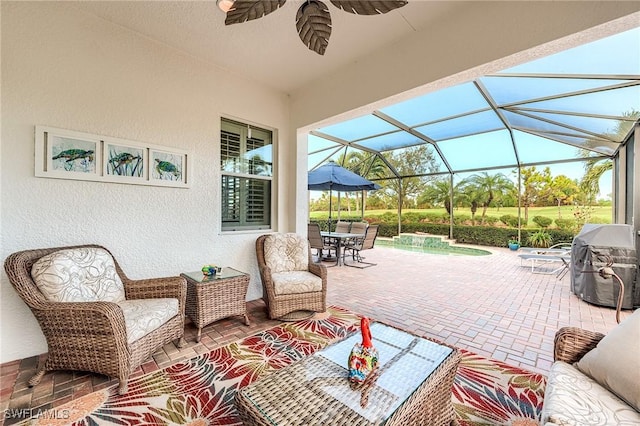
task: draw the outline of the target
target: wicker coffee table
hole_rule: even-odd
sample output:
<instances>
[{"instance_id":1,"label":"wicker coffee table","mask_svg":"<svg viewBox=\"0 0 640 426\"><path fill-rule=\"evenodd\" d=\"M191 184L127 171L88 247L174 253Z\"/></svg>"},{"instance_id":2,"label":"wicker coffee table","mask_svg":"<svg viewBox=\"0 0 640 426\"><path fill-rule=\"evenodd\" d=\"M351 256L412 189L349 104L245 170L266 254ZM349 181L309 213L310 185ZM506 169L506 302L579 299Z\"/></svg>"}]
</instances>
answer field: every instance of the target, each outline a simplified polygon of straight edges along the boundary
<instances>
[{"instance_id":1,"label":"wicker coffee table","mask_svg":"<svg viewBox=\"0 0 640 426\"><path fill-rule=\"evenodd\" d=\"M206 276L200 271L185 273L180 274L187 282L186 314L196 326L198 330L196 341L200 342L203 327L217 320L231 316L238 315L244 316L245 325L250 325L246 307L246 296L250 278L249 274L227 267L220 273L213 276Z\"/></svg>"},{"instance_id":2,"label":"wicker coffee table","mask_svg":"<svg viewBox=\"0 0 640 426\"><path fill-rule=\"evenodd\" d=\"M346 366L349 354L355 343L361 340L360 332L276 372L236 392L236 406L245 425L443 425L456 424L451 399L451 389L460 359L460 353L453 348L397 329L380 323L374 323L371 327L374 345L379 351L380 365L376 379L354 388L348 383Z\"/></svg>"}]
</instances>

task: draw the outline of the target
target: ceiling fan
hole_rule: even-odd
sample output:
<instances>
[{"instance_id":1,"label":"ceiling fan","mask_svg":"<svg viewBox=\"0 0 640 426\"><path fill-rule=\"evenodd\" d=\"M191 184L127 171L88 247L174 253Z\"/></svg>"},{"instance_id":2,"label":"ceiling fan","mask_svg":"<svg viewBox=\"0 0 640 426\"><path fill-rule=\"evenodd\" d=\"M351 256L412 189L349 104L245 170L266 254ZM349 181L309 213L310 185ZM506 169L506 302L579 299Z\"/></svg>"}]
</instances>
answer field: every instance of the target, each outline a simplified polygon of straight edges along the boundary
<instances>
[{"instance_id":1,"label":"ceiling fan","mask_svg":"<svg viewBox=\"0 0 640 426\"><path fill-rule=\"evenodd\" d=\"M311 50L321 55L325 53L331 33L331 18L329 10L326 4L319 0L305 0L298 10L296 17L296 25L299 36L303 43ZM230 25L260 18L274 11L285 4L286 0L217 0L217 4L226 14L225 25ZM359 1L353 0L329 0L334 6L347 12L359 15L370 15L383 14L406 5L409 1L403 0L363 0Z\"/></svg>"}]
</instances>

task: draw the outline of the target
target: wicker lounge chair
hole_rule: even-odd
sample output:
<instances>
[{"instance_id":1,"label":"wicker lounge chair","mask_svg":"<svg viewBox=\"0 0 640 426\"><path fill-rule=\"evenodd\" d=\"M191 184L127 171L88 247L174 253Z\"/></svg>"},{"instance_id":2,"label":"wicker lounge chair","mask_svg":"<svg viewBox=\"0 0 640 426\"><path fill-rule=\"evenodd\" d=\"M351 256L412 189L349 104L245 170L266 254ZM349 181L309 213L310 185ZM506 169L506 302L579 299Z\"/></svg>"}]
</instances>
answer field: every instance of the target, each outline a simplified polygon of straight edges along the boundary
<instances>
[{"instance_id":1,"label":"wicker lounge chair","mask_svg":"<svg viewBox=\"0 0 640 426\"><path fill-rule=\"evenodd\" d=\"M312 262L311 251L307 239L292 233L279 233L259 236L256 242L256 253L263 289L263 298L267 307L269 319L295 320L305 316L309 316L316 312L326 312L327 272L326 266Z\"/></svg>"},{"instance_id":2,"label":"wicker lounge chair","mask_svg":"<svg viewBox=\"0 0 640 426\"><path fill-rule=\"evenodd\" d=\"M12 254L5 260L5 269L10 281L20 296L29 307L40 324L48 345L48 354L45 362L40 365L36 374L29 381L30 387L38 384L46 372L52 370L68 370L87 371L115 377L119 380L119 394L126 393L129 375L158 349L173 340L179 339L178 346L183 346L186 283L183 278L177 277L137 280L129 280L107 248L95 245L26 250ZM124 297L119 302L107 301L54 301L38 279L32 276L32 268L41 259L49 261L51 255L70 252L87 254L99 252L109 263L108 269L119 277L123 285ZM131 329L141 333L145 328L131 328L131 323L125 321L125 310L118 303L131 307L135 305L144 307L147 302L161 310L164 304L173 308L164 315L169 319L160 325L149 325L147 333L139 337ZM76 286L75 290L86 288L86 281L79 281L82 285ZM55 266L55 260L44 267Z\"/></svg>"}]
</instances>

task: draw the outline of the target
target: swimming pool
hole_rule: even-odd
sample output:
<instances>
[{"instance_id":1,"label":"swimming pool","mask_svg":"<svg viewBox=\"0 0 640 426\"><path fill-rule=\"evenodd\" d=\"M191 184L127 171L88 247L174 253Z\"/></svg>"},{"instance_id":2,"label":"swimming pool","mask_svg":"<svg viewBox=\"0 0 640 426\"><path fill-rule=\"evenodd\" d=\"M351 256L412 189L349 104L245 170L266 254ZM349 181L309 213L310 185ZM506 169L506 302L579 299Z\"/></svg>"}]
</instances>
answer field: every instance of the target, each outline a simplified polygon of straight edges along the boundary
<instances>
[{"instance_id":1,"label":"swimming pool","mask_svg":"<svg viewBox=\"0 0 640 426\"><path fill-rule=\"evenodd\" d=\"M480 256L491 255L490 251L475 248L452 245L444 237L440 236L412 234L400 234L399 236L395 236L391 239L387 238L377 238L375 244L382 247L408 251L442 255L465 256Z\"/></svg>"}]
</instances>

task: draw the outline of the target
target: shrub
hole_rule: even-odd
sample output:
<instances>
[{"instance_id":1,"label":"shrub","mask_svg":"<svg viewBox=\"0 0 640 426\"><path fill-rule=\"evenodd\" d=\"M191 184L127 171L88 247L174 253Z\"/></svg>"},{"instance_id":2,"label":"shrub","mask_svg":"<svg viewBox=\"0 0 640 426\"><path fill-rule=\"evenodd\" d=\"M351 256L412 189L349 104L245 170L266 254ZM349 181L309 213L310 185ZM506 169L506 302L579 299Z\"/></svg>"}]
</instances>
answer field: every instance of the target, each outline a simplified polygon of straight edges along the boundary
<instances>
[{"instance_id":1,"label":"shrub","mask_svg":"<svg viewBox=\"0 0 640 426\"><path fill-rule=\"evenodd\" d=\"M421 220L426 217L426 213L412 212L402 213L402 223L410 223L423 221Z\"/></svg>"},{"instance_id":2,"label":"shrub","mask_svg":"<svg viewBox=\"0 0 640 426\"><path fill-rule=\"evenodd\" d=\"M505 225L513 227L518 227L518 220L517 216L506 214L507 215L503 215L500 217L500 221L504 223Z\"/></svg>"},{"instance_id":3,"label":"shrub","mask_svg":"<svg viewBox=\"0 0 640 426\"><path fill-rule=\"evenodd\" d=\"M471 220L471 216L466 214L458 214L454 215L454 224L458 225L462 225Z\"/></svg>"},{"instance_id":4,"label":"shrub","mask_svg":"<svg viewBox=\"0 0 640 426\"><path fill-rule=\"evenodd\" d=\"M532 220L533 222L542 228L546 228L551 225L553 221L549 218L544 216L535 216Z\"/></svg>"},{"instance_id":5,"label":"shrub","mask_svg":"<svg viewBox=\"0 0 640 426\"><path fill-rule=\"evenodd\" d=\"M505 241L517 238L512 228L507 228L487 226L476 226L464 225L463 220L471 220L469 215L454 215L453 237L457 242L496 247L504 247ZM402 224L402 233L411 233L420 232L445 236L449 235L448 215L444 223L435 223L423 222ZM384 237L392 237L398 235L397 215L389 212L382 215L370 216L365 219L370 223L376 223L380 225L379 236ZM572 241L575 233L571 230L565 230L553 228L545 231L554 242ZM521 245L528 241L529 236L536 232L522 229L520 236ZM382 216L390 220L383 221Z\"/></svg>"},{"instance_id":6,"label":"shrub","mask_svg":"<svg viewBox=\"0 0 640 426\"><path fill-rule=\"evenodd\" d=\"M423 217L422 222L436 223L440 223L441 219L441 215L436 213L425 213L424 218Z\"/></svg>"},{"instance_id":7,"label":"shrub","mask_svg":"<svg viewBox=\"0 0 640 426\"><path fill-rule=\"evenodd\" d=\"M388 223L386 222L393 223L397 223L397 214L395 214L391 212L386 212L379 216L380 221L383 222Z\"/></svg>"},{"instance_id":8,"label":"shrub","mask_svg":"<svg viewBox=\"0 0 640 426\"><path fill-rule=\"evenodd\" d=\"M496 224L499 220L499 219L494 216L485 216L485 218L484 220L486 225L490 225L492 226Z\"/></svg>"},{"instance_id":9,"label":"shrub","mask_svg":"<svg viewBox=\"0 0 640 426\"><path fill-rule=\"evenodd\" d=\"M558 229L565 230L572 230L574 229L576 225L576 221L573 219L567 219L557 218L559 219L555 219L555 223Z\"/></svg>"},{"instance_id":10,"label":"shrub","mask_svg":"<svg viewBox=\"0 0 640 426\"><path fill-rule=\"evenodd\" d=\"M551 246L552 240L552 236L547 232L543 230L539 230L528 235L528 242L532 247L543 248L547 248Z\"/></svg>"}]
</instances>

